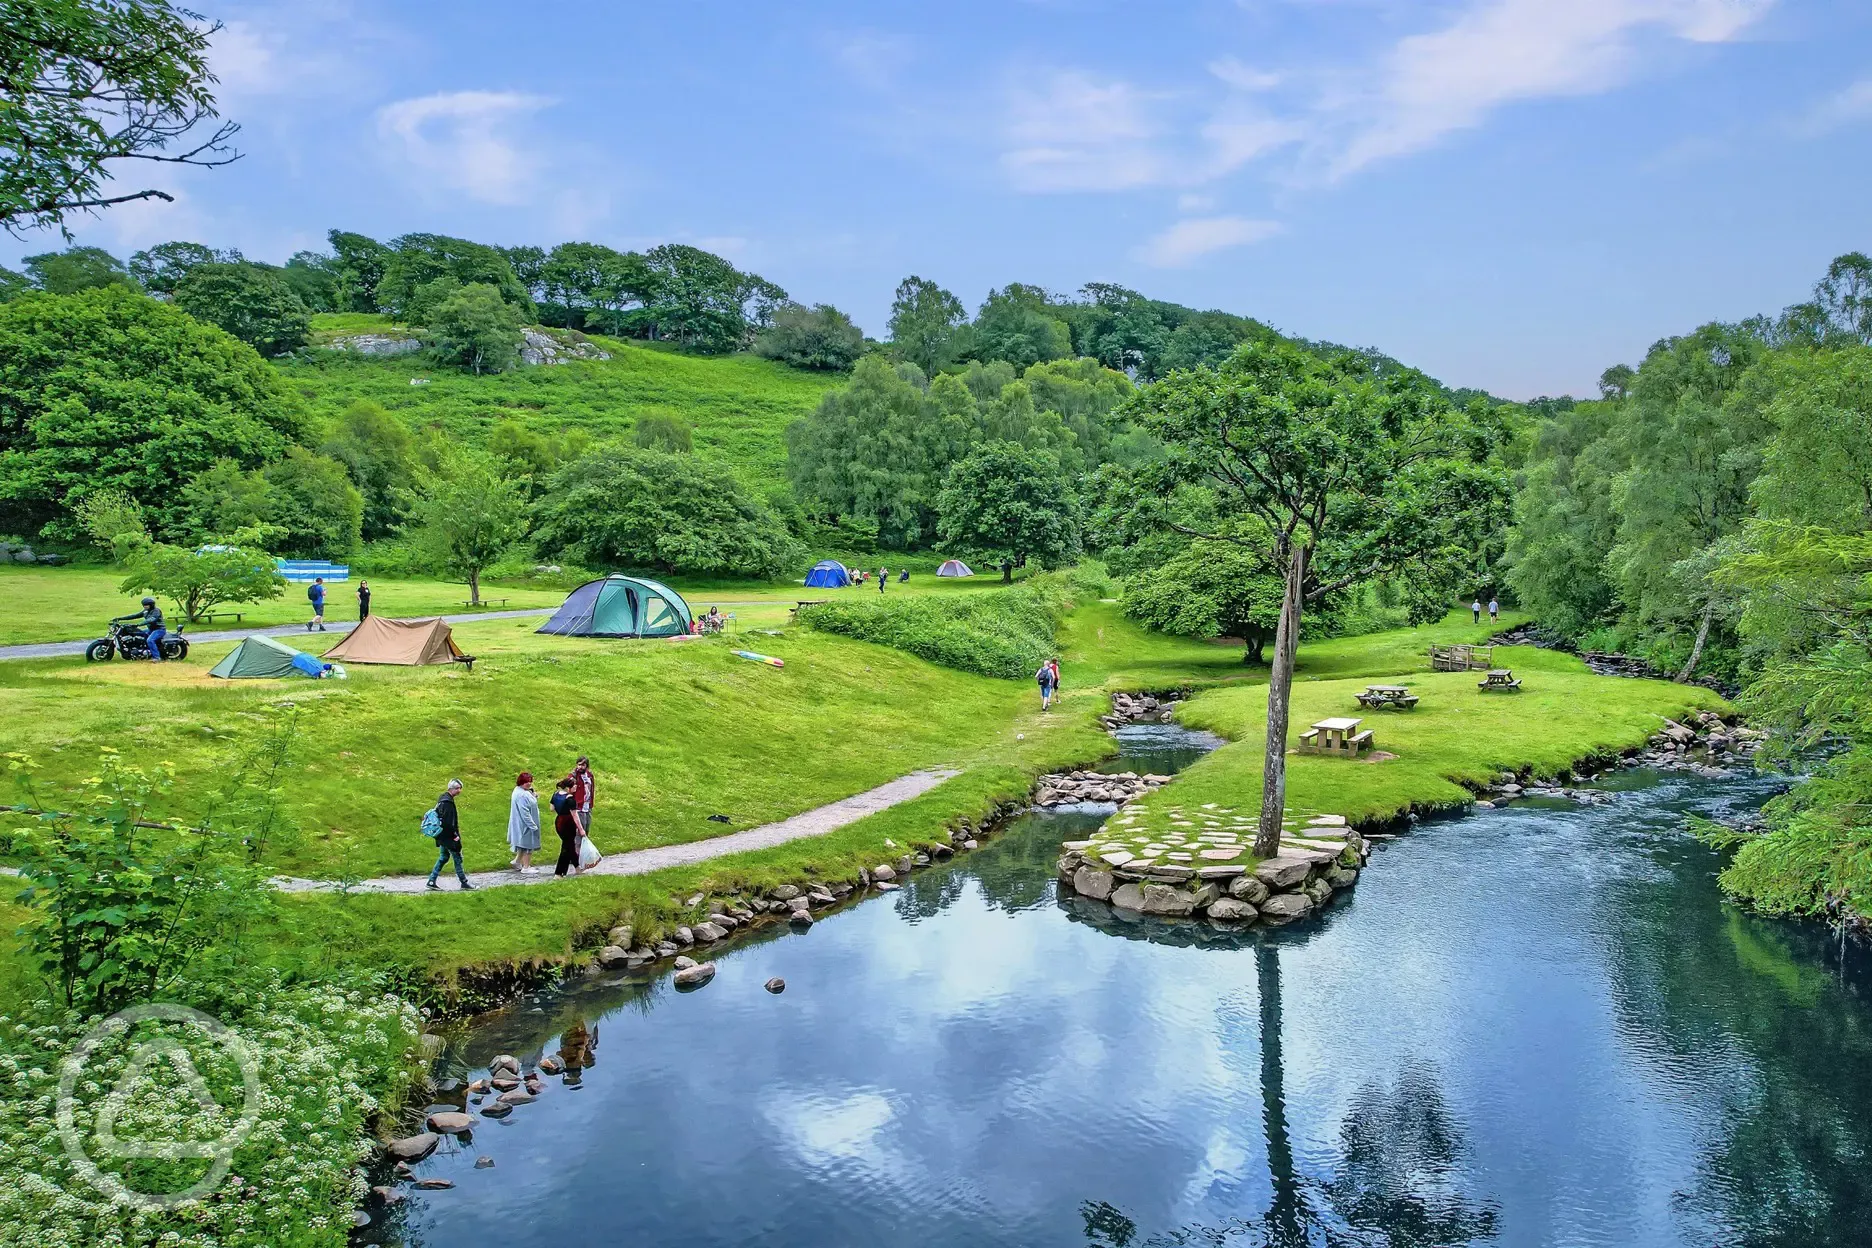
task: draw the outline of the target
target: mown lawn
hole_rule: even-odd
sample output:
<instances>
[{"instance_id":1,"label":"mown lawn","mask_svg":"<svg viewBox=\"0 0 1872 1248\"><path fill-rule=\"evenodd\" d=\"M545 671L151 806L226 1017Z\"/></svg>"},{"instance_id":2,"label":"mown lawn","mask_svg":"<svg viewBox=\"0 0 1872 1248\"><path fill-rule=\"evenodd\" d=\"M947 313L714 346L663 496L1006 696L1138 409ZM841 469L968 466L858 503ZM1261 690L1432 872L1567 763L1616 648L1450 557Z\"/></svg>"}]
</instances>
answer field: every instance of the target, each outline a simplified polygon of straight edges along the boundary
<instances>
[{"instance_id":1,"label":"mown lawn","mask_svg":"<svg viewBox=\"0 0 1872 1248\"><path fill-rule=\"evenodd\" d=\"M228 645L206 646L186 664L86 664L80 659L0 664L0 715L14 726L7 745L35 757L52 792L69 796L95 768L97 747L110 744L135 761L173 763L180 793L207 794L239 749L263 731L268 711L291 704L299 726L284 804L301 835L277 847L272 866L325 878L407 873L427 867L417 821L451 775L467 785L461 803L469 867L487 869L506 862L505 817L514 775L525 769L546 781L565 773L579 754L590 753L601 784L594 839L607 852L694 840L769 822L933 764L971 765L1004 745L1032 697L1025 685L948 671L887 649L797 630L757 638L760 651L787 661L784 670L736 659L729 651L746 640L610 641L537 636L531 619L458 626L457 642L479 658L471 674L453 666L420 669L350 666L348 681L218 681L205 672Z\"/></svg>"},{"instance_id":2,"label":"mown lawn","mask_svg":"<svg viewBox=\"0 0 1872 1248\"><path fill-rule=\"evenodd\" d=\"M513 417L541 434L581 429L600 439L627 435L642 416L675 415L691 425L698 455L728 463L756 489L784 479L784 426L812 411L826 391L845 382L844 374L803 371L748 355L698 357L619 340L597 339L613 358L516 369L506 373L478 376L410 356L376 359L324 352L317 361L283 360L279 370L317 418L334 417L357 398L371 399L406 420L414 430L435 424L454 436L478 443L495 423ZM387 321L315 317L316 335L387 331Z\"/></svg>"}]
</instances>

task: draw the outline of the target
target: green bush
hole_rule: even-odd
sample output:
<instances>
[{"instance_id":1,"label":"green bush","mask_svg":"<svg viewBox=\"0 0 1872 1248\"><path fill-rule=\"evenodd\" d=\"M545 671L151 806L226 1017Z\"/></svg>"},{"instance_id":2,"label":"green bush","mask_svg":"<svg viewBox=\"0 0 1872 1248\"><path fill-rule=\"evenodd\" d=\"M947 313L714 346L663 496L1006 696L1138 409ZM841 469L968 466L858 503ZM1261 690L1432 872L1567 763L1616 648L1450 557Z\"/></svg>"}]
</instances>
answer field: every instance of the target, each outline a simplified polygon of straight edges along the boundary
<instances>
[{"instance_id":1,"label":"green bush","mask_svg":"<svg viewBox=\"0 0 1872 1248\"><path fill-rule=\"evenodd\" d=\"M798 619L807 626L896 648L944 666L1006 679L1027 679L1054 651L1056 626L1072 605L1064 585L1056 577L1041 577L1006 590L942 596L893 597L859 592L853 597L802 608Z\"/></svg>"}]
</instances>

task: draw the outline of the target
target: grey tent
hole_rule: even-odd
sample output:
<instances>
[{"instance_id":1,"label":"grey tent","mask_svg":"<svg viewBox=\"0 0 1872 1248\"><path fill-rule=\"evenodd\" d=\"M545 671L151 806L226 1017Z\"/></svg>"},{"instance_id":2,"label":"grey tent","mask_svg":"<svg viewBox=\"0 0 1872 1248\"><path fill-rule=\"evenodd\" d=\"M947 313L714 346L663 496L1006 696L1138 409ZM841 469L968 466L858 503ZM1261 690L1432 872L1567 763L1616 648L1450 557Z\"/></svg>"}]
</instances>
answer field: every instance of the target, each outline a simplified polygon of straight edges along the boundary
<instances>
[{"instance_id":1,"label":"grey tent","mask_svg":"<svg viewBox=\"0 0 1872 1248\"><path fill-rule=\"evenodd\" d=\"M297 651L270 637L253 635L246 638L209 672L209 676L224 678L273 678L300 675L320 676L324 666L314 657Z\"/></svg>"}]
</instances>

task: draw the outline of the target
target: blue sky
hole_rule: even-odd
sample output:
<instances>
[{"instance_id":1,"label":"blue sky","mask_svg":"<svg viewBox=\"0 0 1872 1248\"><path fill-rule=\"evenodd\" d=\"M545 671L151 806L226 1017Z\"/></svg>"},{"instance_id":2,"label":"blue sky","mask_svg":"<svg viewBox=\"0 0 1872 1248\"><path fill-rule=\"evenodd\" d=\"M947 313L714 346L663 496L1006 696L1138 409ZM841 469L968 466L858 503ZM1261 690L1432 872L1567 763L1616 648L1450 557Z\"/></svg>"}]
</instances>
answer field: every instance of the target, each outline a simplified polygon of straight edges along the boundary
<instances>
[{"instance_id":1,"label":"blue sky","mask_svg":"<svg viewBox=\"0 0 1872 1248\"><path fill-rule=\"evenodd\" d=\"M1290 333L1378 347L1447 381L1517 397L1591 390L1600 370L1703 321L1775 310L1802 297L1833 254L1872 247L1872 5L1841 0L1217 0L1125 4L1086 0L940 4L553 4L192 0L227 25L215 47L225 113L242 124L243 161L218 171L162 171L177 204L126 206L75 232L118 253L180 237L278 261L337 226L385 238L419 229L508 244L586 239L635 248L675 239L715 249L809 302L833 302L881 337L894 283L911 272L943 282L973 307L990 287L1020 280L1067 292L1090 280L1117 281L1158 297L1257 316ZM53 240L5 247L8 264Z\"/></svg>"}]
</instances>

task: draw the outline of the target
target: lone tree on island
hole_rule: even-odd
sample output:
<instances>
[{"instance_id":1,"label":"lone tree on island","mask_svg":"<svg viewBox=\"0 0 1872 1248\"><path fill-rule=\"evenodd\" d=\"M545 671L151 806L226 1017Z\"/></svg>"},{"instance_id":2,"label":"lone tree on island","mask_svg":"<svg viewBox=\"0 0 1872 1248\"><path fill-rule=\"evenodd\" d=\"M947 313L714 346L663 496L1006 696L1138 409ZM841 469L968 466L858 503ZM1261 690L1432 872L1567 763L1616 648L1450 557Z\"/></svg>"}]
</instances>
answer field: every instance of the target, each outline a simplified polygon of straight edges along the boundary
<instances>
[{"instance_id":1,"label":"lone tree on island","mask_svg":"<svg viewBox=\"0 0 1872 1248\"><path fill-rule=\"evenodd\" d=\"M1286 343L1246 345L1219 367L1176 372L1130 401L1125 411L1164 444L1165 456L1133 473L1132 506L1166 527L1202 540L1250 545L1281 571L1282 593L1270 676L1262 808L1253 852L1264 858L1278 853L1285 802L1285 755L1295 659L1304 604L1373 577L1413 573L1409 594L1414 617L1441 615L1442 591L1507 505L1507 482L1488 460L1499 434L1479 407L1468 414L1453 411L1434 382L1412 369L1377 376L1368 360L1349 352L1321 356ZM1207 491L1216 523L1200 527L1165 505L1179 490Z\"/></svg>"}]
</instances>

